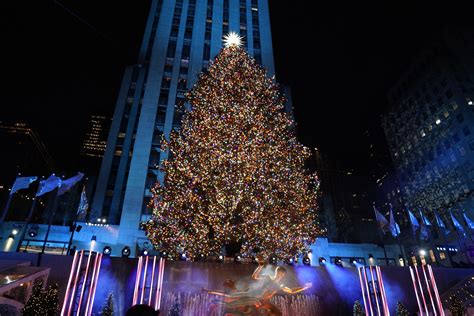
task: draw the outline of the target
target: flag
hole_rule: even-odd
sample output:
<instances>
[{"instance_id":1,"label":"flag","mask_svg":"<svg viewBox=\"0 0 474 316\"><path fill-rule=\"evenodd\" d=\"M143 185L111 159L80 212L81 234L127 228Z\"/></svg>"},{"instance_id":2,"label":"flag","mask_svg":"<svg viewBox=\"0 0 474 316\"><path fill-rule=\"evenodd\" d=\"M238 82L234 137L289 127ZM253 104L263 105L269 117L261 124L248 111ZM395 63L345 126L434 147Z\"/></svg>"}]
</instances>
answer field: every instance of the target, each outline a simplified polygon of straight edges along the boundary
<instances>
[{"instance_id":1,"label":"flag","mask_svg":"<svg viewBox=\"0 0 474 316\"><path fill-rule=\"evenodd\" d=\"M385 233L386 226L390 225L389 224L385 217L376 209L375 205L373 205L374 210L375 214L376 221L378 222L379 228L382 232L383 233Z\"/></svg>"},{"instance_id":2,"label":"flag","mask_svg":"<svg viewBox=\"0 0 474 316\"><path fill-rule=\"evenodd\" d=\"M416 231L420 226L420 225L417 219L409 209L408 211L409 217L412 227L413 233L416 233Z\"/></svg>"},{"instance_id":3,"label":"flag","mask_svg":"<svg viewBox=\"0 0 474 316\"><path fill-rule=\"evenodd\" d=\"M438 215L436 211L434 211L435 218L438 226L442 232L446 235L448 235L450 232L447 228L445 224L442 220L440 216Z\"/></svg>"},{"instance_id":4,"label":"flag","mask_svg":"<svg viewBox=\"0 0 474 316\"><path fill-rule=\"evenodd\" d=\"M467 225L470 229L474 229L474 221L471 220L467 215L465 211L463 211L463 216L465 221Z\"/></svg>"},{"instance_id":5,"label":"flag","mask_svg":"<svg viewBox=\"0 0 474 316\"><path fill-rule=\"evenodd\" d=\"M80 201L77 212L76 217L77 220L84 220L87 210L89 206L86 193L85 186L83 186L83 189L81 195Z\"/></svg>"},{"instance_id":6,"label":"flag","mask_svg":"<svg viewBox=\"0 0 474 316\"><path fill-rule=\"evenodd\" d=\"M392 207L390 204L390 220L388 229L389 229L393 237L395 237L399 235L400 234L400 230L399 226L396 222L394 218L393 211L392 212Z\"/></svg>"},{"instance_id":7,"label":"flag","mask_svg":"<svg viewBox=\"0 0 474 316\"><path fill-rule=\"evenodd\" d=\"M11 195L22 189L26 189L29 188L30 184L38 179L37 178L36 176L31 176L29 177L17 177L11 189L10 194Z\"/></svg>"},{"instance_id":8,"label":"flag","mask_svg":"<svg viewBox=\"0 0 474 316\"><path fill-rule=\"evenodd\" d=\"M38 190L36 194L37 197L45 194L52 191L57 188L61 186L61 179L53 174L47 179L43 180L40 181Z\"/></svg>"},{"instance_id":9,"label":"flag","mask_svg":"<svg viewBox=\"0 0 474 316\"><path fill-rule=\"evenodd\" d=\"M451 218L453 222L455 228L460 232L464 234L464 229L462 225L460 223L454 216L452 213L453 212L450 212Z\"/></svg>"},{"instance_id":10,"label":"flag","mask_svg":"<svg viewBox=\"0 0 474 316\"><path fill-rule=\"evenodd\" d=\"M83 178L84 174L79 172L77 175L65 180L61 182L61 185L59 189L57 194L58 196L62 195L68 191Z\"/></svg>"},{"instance_id":11,"label":"flag","mask_svg":"<svg viewBox=\"0 0 474 316\"><path fill-rule=\"evenodd\" d=\"M431 226L432 225L427 218L426 218L421 210L419 210L420 215L421 217L421 221L422 221L424 225L429 226Z\"/></svg>"}]
</instances>

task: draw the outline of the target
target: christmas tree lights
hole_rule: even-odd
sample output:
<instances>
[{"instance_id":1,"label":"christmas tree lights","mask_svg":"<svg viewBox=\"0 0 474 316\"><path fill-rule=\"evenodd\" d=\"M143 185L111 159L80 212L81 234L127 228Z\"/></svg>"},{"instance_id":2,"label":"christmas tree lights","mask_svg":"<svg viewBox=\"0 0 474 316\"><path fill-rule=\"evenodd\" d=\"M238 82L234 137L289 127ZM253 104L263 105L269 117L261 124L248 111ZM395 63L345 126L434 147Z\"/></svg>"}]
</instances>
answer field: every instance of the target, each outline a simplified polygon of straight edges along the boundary
<instances>
[{"instance_id":1,"label":"christmas tree lights","mask_svg":"<svg viewBox=\"0 0 474 316\"><path fill-rule=\"evenodd\" d=\"M243 257L258 254L265 256L273 255L280 259L287 259L307 251L319 232L316 219L318 181L316 175L308 173L303 166L310 154L309 150L298 142L292 128L293 121L283 110L285 100L273 79L266 76L266 72L237 44L229 44L221 50L207 72L201 74L195 85L185 96L193 111L185 111L180 131L171 133L169 140L163 140L162 150L169 151L169 159L163 161L161 168L165 175L164 184L157 183L152 190L153 198L150 205L153 210L153 218L145 224L147 235L157 249L163 249L176 257L183 253L189 258L194 259L201 255L219 254L224 246L231 243L240 243Z\"/></svg>"}]
</instances>

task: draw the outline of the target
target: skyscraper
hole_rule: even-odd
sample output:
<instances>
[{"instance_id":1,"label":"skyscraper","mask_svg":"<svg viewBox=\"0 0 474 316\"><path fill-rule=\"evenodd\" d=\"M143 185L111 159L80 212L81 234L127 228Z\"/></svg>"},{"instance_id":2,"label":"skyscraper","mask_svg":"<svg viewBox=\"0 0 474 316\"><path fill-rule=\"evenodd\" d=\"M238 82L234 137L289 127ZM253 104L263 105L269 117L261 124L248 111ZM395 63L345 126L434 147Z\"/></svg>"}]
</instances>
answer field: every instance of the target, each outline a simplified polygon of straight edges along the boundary
<instances>
[{"instance_id":1,"label":"skyscraper","mask_svg":"<svg viewBox=\"0 0 474 316\"><path fill-rule=\"evenodd\" d=\"M472 31L466 30L448 30L443 39L420 54L389 93L391 108L384 116L382 122L396 170L398 188L387 196L389 200L400 192L407 207L423 210L434 223L433 211L437 211L449 224L449 209L459 216L464 208L473 217L474 197L474 104L474 67Z\"/></svg>"},{"instance_id":2,"label":"skyscraper","mask_svg":"<svg viewBox=\"0 0 474 316\"><path fill-rule=\"evenodd\" d=\"M108 121L106 117L101 115L96 115L94 114L90 116L89 125L87 130L82 144L81 153L82 156L101 158L104 156L107 141Z\"/></svg>"},{"instance_id":3,"label":"skyscraper","mask_svg":"<svg viewBox=\"0 0 474 316\"><path fill-rule=\"evenodd\" d=\"M207 68L210 60L214 58L222 47L222 36L229 32L235 32L244 37L245 45L249 53L266 68L270 76L274 75L274 67L268 4L267 0L153 0L150 9L137 64L129 67L125 71L117 101L98 180L91 212L91 219L107 216L109 224L120 224L117 245L129 245L134 253L135 245L145 239L145 234L138 230L140 221L148 219L150 215L147 208L151 195L150 190L154 183L163 179L158 169L160 162L167 157L167 153L160 150L160 142L162 135L168 139L171 130L179 127L181 114L177 106L184 103L183 93L193 85L199 73Z\"/></svg>"}]
</instances>

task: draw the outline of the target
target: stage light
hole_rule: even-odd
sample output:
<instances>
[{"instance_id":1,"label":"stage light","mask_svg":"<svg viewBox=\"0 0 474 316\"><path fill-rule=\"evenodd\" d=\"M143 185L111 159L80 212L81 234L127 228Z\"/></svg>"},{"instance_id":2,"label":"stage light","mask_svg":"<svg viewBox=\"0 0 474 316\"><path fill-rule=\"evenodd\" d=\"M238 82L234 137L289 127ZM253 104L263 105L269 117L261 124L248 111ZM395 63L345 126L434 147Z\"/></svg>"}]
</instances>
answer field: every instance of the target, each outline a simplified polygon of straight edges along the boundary
<instances>
[{"instance_id":1,"label":"stage light","mask_svg":"<svg viewBox=\"0 0 474 316\"><path fill-rule=\"evenodd\" d=\"M186 253L181 253L180 255L180 259L183 261L186 261Z\"/></svg>"},{"instance_id":2,"label":"stage light","mask_svg":"<svg viewBox=\"0 0 474 316\"><path fill-rule=\"evenodd\" d=\"M405 266L405 262L404 259L402 255L399 255L399 260L400 266Z\"/></svg>"},{"instance_id":3,"label":"stage light","mask_svg":"<svg viewBox=\"0 0 474 316\"><path fill-rule=\"evenodd\" d=\"M111 253L112 248L109 246L105 246L103 249L103 254L106 255L110 255Z\"/></svg>"},{"instance_id":4,"label":"stage light","mask_svg":"<svg viewBox=\"0 0 474 316\"><path fill-rule=\"evenodd\" d=\"M426 255L426 251L423 249L422 248L419 252L420 256L425 256Z\"/></svg>"},{"instance_id":5,"label":"stage light","mask_svg":"<svg viewBox=\"0 0 474 316\"><path fill-rule=\"evenodd\" d=\"M147 249L144 249L142 253L144 257L145 256L148 256L149 253Z\"/></svg>"},{"instance_id":6,"label":"stage light","mask_svg":"<svg viewBox=\"0 0 474 316\"><path fill-rule=\"evenodd\" d=\"M326 259L324 257L320 257L319 260L319 264L320 266L324 266L326 263Z\"/></svg>"},{"instance_id":7,"label":"stage light","mask_svg":"<svg viewBox=\"0 0 474 316\"><path fill-rule=\"evenodd\" d=\"M357 260L354 258L350 258L350 261L351 265L356 265L357 264Z\"/></svg>"},{"instance_id":8,"label":"stage light","mask_svg":"<svg viewBox=\"0 0 474 316\"><path fill-rule=\"evenodd\" d=\"M340 257L336 257L335 260L335 265L342 266L342 259Z\"/></svg>"},{"instance_id":9,"label":"stage light","mask_svg":"<svg viewBox=\"0 0 474 316\"><path fill-rule=\"evenodd\" d=\"M125 246L122 250L122 257L129 257L131 252L129 246Z\"/></svg>"},{"instance_id":10,"label":"stage light","mask_svg":"<svg viewBox=\"0 0 474 316\"><path fill-rule=\"evenodd\" d=\"M205 261L206 260L206 256L203 254L199 254L197 259L200 261Z\"/></svg>"},{"instance_id":11,"label":"stage light","mask_svg":"<svg viewBox=\"0 0 474 316\"><path fill-rule=\"evenodd\" d=\"M96 243L97 238L96 235L94 235L91 237L90 250L91 251L95 250L94 249L94 247Z\"/></svg>"},{"instance_id":12,"label":"stage light","mask_svg":"<svg viewBox=\"0 0 474 316\"><path fill-rule=\"evenodd\" d=\"M254 256L253 255L251 262L254 264L258 264L258 261L256 257Z\"/></svg>"},{"instance_id":13,"label":"stage light","mask_svg":"<svg viewBox=\"0 0 474 316\"><path fill-rule=\"evenodd\" d=\"M239 254L234 257L234 261L237 263L240 263L242 260L242 258L240 254Z\"/></svg>"},{"instance_id":14,"label":"stage light","mask_svg":"<svg viewBox=\"0 0 474 316\"><path fill-rule=\"evenodd\" d=\"M369 259L370 263L372 263L374 259L373 255L371 254L369 254Z\"/></svg>"},{"instance_id":15,"label":"stage light","mask_svg":"<svg viewBox=\"0 0 474 316\"><path fill-rule=\"evenodd\" d=\"M303 259L303 264L306 265L311 265L311 261L309 257L307 256L309 255L305 255Z\"/></svg>"},{"instance_id":16,"label":"stage light","mask_svg":"<svg viewBox=\"0 0 474 316\"><path fill-rule=\"evenodd\" d=\"M293 258L289 258L287 261L288 266L289 265L293 265L295 263Z\"/></svg>"},{"instance_id":17,"label":"stage light","mask_svg":"<svg viewBox=\"0 0 474 316\"><path fill-rule=\"evenodd\" d=\"M221 254L219 254L217 258L218 263L219 262L223 262L224 260L224 256Z\"/></svg>"},{"instance_id":18,"label":"stage light","mask_svg":"<svg viewBox=\"0 0 474 316\"><path fill-rule=\"evenodd\" d=\"M160 257L165 258L167 258L168 255L166 251L161 251L160 253Z\"/></svg>"},{"instance_id":19,"label":"stage light","mask_svg":"<svg viewBox=\"0 0 474 316\"><path fill-rule=\"evenodd\" d=\"M17 235L18 234L18 230L16 228L12 230L12 235Z\"/></svg>"},{"instance_id":20,"label":"stage light","mask_svg":"<svg viewBox=\"0 0 474 316\"><path fill-rule=\"evenodd\" d=\"M38 234L39 227L38 226L34 226L30 228L28 232L28 235L31 237L36 237Z\"/></svg>"}]
</instances>

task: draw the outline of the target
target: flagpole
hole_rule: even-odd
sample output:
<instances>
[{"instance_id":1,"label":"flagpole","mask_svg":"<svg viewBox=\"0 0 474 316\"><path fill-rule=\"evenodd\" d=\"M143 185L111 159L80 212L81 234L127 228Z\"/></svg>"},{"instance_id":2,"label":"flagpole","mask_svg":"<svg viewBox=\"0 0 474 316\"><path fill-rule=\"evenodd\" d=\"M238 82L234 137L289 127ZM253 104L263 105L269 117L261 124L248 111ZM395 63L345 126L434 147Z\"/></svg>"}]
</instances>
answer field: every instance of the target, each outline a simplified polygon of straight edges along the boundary
<instances>
[{"instance_id":1,"label":"flagpole","mask_svg":"<svg viewBox=\"0 0 474 316\"><path fill-rule=\"evenodd\" d=\"M383 238L382 233L380 227L378 223L376 211L375 206L375 202L373 202L374 213L375 215L375 221L376 219L379 235L380 241L383 249L386 263L387 267L388 265L388 259L384 242L383 243Z\"/></svg>"},{"instance_id":2,"label":"flagpole","mask_svg":"<svg viewBox=\"0 0 474 316\"><path fill-rule=\"evenodd\" d=\"M42 248L41 253L42 254L44 254L45 249L46 245L54 218L56 213L56 211L58 204L59 195L57 190L56 193L52 209L51 214L49 215L47 231L46 232L45 237Z\"/></svg>"},{"instance_id":3,"label":"flagpole","mask_svg":"<svg viewBox=\"0 0 474 316\"><path fill-rule=\"evenodd\" d=\"M37 199L38 199L38 196L35 195L35 197L33 197L33 202L28 215L26 219L26 223L18 243L16 251L19 252L21 247L21 245L25 237L28 226L29 225L35 208Z\"/></svg>"},{"instance_id":4,"label":"flagpole","mask_svg":"<svg viewBox=\"0 0 474 316\"><path fill-rule=\"evenodd\" d=\"M9 194L9 196L6 204L3 210L0 220L0 224L2 224L3 223L6 216L8 212L13 195L14 194Z\"/></svg>"},{"instance_id":5,"label":"flagpole","mask_svg":"<svg viewBox=\"0 0 474 316\"><path fill-rule=\"evenodd\" d=\"M469 256L467 252L467 249L464 249L463 251L463 245L461 244L461 240L463 236L460 235L458 230L456 228L456 230L458 237L458 242L460 250L462 250L462 251L465 255L467 261L467 265L468 263L470 266L471 262Z\"/></svg>"}]
</instances>

